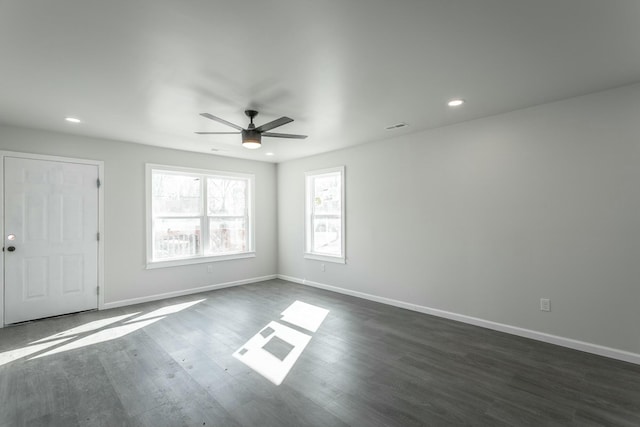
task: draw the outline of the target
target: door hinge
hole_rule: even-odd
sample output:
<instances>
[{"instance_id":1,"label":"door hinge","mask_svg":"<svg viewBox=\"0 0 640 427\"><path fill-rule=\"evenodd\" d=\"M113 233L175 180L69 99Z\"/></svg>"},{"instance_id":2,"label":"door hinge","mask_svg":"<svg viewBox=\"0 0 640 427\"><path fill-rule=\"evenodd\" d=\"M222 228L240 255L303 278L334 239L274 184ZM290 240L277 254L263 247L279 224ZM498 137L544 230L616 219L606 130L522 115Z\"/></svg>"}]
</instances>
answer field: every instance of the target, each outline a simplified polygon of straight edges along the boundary
<instances>
[{"instance_id":1,"label":"door hinge","mask_svg":"<svg viewBox=\"0 0 640 427\"><path fill-rule=\"evenodd\" d=\"M97 240L100 241L100 232L98 232L97 235Z\"/></svg>"},{"instance_id":2,"label":"door hinge","mask_svg":"<svg viewBox=\"0 0 640 427\"><path fill-rule=\"evenodd\" d=\"M100 289L98 285L96 288L97 295L99 295L100 291Z\"/></svg>"},{"instance_id":3,"label":"door hinge","mask_svg":"<svg viewBox=\"0 0 640 427\"><path fill-rule=\"evenodd\" d=\"M100 188L101 184L101 182L99 178L97 180L97 187Z\"/></svg>"}]
</instances>

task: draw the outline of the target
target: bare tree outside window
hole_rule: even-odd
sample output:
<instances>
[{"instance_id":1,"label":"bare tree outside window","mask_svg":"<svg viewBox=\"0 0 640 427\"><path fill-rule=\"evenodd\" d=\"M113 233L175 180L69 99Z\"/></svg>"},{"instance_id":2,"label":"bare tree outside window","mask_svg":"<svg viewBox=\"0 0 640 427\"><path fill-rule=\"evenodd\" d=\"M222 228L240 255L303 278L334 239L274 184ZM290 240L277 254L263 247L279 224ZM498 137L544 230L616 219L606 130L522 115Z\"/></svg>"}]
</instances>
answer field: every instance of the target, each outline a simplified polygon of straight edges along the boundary
<instances>
[{"instance_id":1,"label":"bare tree outside window","mask_svg":"<svg viewBox=\"0 0 640 427\"><path fill-rule=\"evenodd\" d=\"M151 261L159 261L186 258L214 256L242 253L251 251L250 226L250 176L228 176L167 170L158 168L151 171Z\"/></svg>"},{"instance_id":2,"label":"bare tree outside window","mask_svg":"<svg viewBox=\"0 0 640 427\"><path fill-rule=\"evenodd\" d=\"M247 219L246 215L247 209L246 204L247 184L246 180L239 180L215 178L208 178L208 207L210 250L215 253L241 252L246 250L246 227Z\"/></svg>"}]
</instances>

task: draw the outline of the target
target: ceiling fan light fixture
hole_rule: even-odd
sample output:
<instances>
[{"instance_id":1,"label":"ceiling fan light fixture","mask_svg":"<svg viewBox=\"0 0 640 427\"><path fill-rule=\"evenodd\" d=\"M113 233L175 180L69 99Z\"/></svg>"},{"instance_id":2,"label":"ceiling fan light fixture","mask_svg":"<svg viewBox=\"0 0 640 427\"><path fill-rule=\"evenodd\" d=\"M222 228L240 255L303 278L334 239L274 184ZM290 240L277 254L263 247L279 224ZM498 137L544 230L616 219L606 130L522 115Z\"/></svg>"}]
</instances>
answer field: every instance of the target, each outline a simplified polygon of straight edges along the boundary
<instances>
[{"instance_id":1,"label":"ceiling fan light fixture","mask_svg":"<svg viewBox=\"0 0 640 427\"><path fill-rule=\"evenodd\" d=\"M257 131L250 129L242 130L242 144L244 148L251 149L256 149L261 148L261 134Z\"/></svg>"},{"instance_id":2,"label":"ceiling fan light fixture","mask_svg":"<svg viewBox=\"0 0 640 427\"><path fill-rule=\"evenodd\" d=\"M257 141L250 140L245 140L247 141L243 141L242 146L248 149L257 149L261 148L261 143Z\"/></svg>"}]
</instances>

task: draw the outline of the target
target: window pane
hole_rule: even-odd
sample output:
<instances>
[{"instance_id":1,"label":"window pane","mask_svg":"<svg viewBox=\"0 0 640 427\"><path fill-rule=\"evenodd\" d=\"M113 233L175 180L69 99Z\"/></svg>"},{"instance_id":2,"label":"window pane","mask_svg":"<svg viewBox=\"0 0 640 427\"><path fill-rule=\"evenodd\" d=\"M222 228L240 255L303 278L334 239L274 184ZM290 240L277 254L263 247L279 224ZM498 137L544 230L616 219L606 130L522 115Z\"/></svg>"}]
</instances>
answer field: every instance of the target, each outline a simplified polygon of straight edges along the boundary
<instances>
[{"instance_id":1,"label":"window pane","mask_svg":"<svg viewBox=\"0 0 640 427\"><path fill-rule=\"evenodd\" d=\"M199 254L201 245L200 220L198 217L193 219L154 219L152 224L153 230L153 259L157 260L159 259L178 258L194 256Z\"/></svg>"},{"instance_id":2,"label":"window pane","mask_svg":"<svg viewBox=\"0 0 640 427\"><path fill-rule=\"evenodd\" d=\"M153 216L199 216L201 213L201 179L195 176L171 174L158 171L154 171L152 178L152 196Z\"/></svg>"},{"instance_id":3,"label":"window pane","mask_svg":"<svg viewBox=\"0 0 640 427\"><path fill-rule=\"evenodd\" d=\"M325 214L340 215L341 211L341 200L340 193L341 189L339 172L315 177L313 181L313 208L314 214Z\"/></svg>"},{"instance_id":4,"label":"window pane","mask_svg":"<svg viewBox=\"0 0 640 427\"><path fill-rule=\"evenodd\" d=\"M206 258L222 255L225 259L252 252L253 239L251 233L253 229L252 207L253 201L252 191L254 180L253 175L231 173L229 177L223 172L188 169L173 170L168 167L147 164L146 169L149 182L149 193L148 219L151 230L148 236L148 264L167 261L167 265L176 265L199 262L205 262Z\"/></svg>"},{"instance_id":5,"label":"window pane","mask_svg":"<svg viewBox=\"0 0 640 427\"><path fill-rule=\"evenodd\" d=\"M208 178L207 184L208 202L208 215L225 216L245 216L246 203L247 181L243 179L215 178Z\"/></svg>"},{"instance_id":6,"label":"window pane","mask_svg":"<svg viewBox=\"0 0 640 427\"><path fill-rule=\"evenodd\" d=\"M212 254L217 254L241 252L247 251L247 237L246 222L244 218L209 218L210 250Z\"/></svg>"},{"instance_id":7,"label":"window pane","mask_svg":"<svg viewBox=\"0 0 640 427\"><path fill-rule=\"evenodd\" d=\"M312 219L313 239L313 252L322 253L330 255L341 255L341 222L340 218L323 216L317 216Z\"/></svg>"},{"instance_id":8,"label":"window pane","mask_svg":"<svg viewBox=\"0 0 640 427\"><path fill-rule=\"evenodd\" d=\"M316 259L324 259L343 263L346 262L345 253L344 231L343 227L344 221L344 166L317 171L310 171L306 173L305 242L305 257L313 259L316 255L321 257Z\"/></svg>"}]
</instances>

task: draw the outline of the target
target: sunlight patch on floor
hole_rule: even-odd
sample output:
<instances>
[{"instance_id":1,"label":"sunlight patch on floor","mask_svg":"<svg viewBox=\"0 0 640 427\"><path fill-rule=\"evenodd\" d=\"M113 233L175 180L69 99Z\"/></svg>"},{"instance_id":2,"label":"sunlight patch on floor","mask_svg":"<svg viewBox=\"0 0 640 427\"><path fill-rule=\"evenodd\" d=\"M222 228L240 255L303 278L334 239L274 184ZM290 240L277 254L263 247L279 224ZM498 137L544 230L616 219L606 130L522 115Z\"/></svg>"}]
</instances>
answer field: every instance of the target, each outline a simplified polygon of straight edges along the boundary
<instances>
[{"instance_id":1,"label":"sunlight patch on floor","mask_svg":"<svg viewBox=\"0 0 640 427\"><path fill-rule=\"evenodd\" d=\"M38 340L31 342L30 345L0 353L0 366L36 354L27 360L31 360L121 338L165 318L169 315L177 313L206 300L202 299L183 303L175 304L160 308L140 316L141 311L92 321ZM118 326L114 325L120 322Z\"/></svg>"},{"instance_id":2,"label":"sunlight patch on floor","mask_svg":"<svg viewBox=\"0 0 640 427\"><path fill-rule=\"evenodd\" d=\"M235 352L232 356L237 359L276 385L280 385L284 380L310 341L312 336L277 322L272 321ZM329 310L299 301L296 301L283 311L281 320L309 331L316 332L328 314Z\"/></svg>"},{"instance_id":3,"label":"sunlight patch on floor","mask_svg":"<svg viewBox=\"0 0 640 427\"><path fill-rule=\"evenodd\" d=\"M107 326L133 316L140 314L140 311L135 313L129 314L93 321L56 334L33 342L30 344L34 344L55 339L74 335L73 336L93 331Z\"/></svg>"},{"instance_id":4,"label":"sunlight patch on floor","mask_svg":"<svg viewBox=\"0 0 640 427\"><path fill-rule=\"evenodd\" d=\"M154 318L154 317L165 316L176 313L206 300L205 298L200 300L194 301L167 306L153 311L130 321L128 322L132 322Z\"/></svg>"},{"instance_id":5,"label":"sunlight patch on floor","mask_svg":"<svg viewBox=\"0 0 640 427\"><path fill-rule=\"evenodd\" d=\"M56 345L70 340L75 337L70 337L66 338L60 339L39 344L31 345L16 349L7 351L0 354L0 366L41 351Z\"/></svg>"},{"instance_id":6,"label":"sunlight patch on floor","mask_svg":"<svg viewBox=\"0 0 640 427\"><path fill-rule=\"evenodd\" d=\"M296 301L282 312L282 320L289 323L303 328L312 332L316 332L326 317L329 312L329 310L299 301Z\"/></svg>"},{"instance_id":7,"label":"sunlight patch on floor","mask_svg":"<svg viewBox=\"0 0 640 427\"><path fill-rule=\"evenodd\" d=\"M102 330L59 347L31 358L31 360L83 347L117 339L129 334L135 331L165 318L166 317L160 317L134 323L129 323L112 328Z\"/></svg>"}]
</instances>

